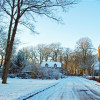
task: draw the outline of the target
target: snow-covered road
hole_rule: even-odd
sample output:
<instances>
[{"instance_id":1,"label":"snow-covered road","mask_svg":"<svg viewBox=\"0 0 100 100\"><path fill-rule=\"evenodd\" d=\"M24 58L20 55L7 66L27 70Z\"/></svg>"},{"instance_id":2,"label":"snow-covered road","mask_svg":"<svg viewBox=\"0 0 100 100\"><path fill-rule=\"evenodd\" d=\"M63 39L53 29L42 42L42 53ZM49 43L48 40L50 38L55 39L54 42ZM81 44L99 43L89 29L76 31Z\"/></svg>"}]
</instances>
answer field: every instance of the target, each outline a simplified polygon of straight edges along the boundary
<instances>
[{"instance_id":1,"label":"snow-covered road","mask_svg":"<svg viewBox=\"0 0 100 100\"><path fill-rule=\"evenodd\" d=\"M0 82L0 100L100 100L100 83L80 77L66 77L68 78L57 80L48 80L32 79L23 79L13 78L15 79L8 78L8 84L1 84L1 79Z\"/></svg>"},{"instance_id":2,"label":"snow-covered road","mask_svg":"<svg viewBox=\"0 0 100 100\"><path fill-rule=\"evenodd\" d=\"M60 83L46 90L39 93L28 99L26 100L100 100L100 84L94 81L85 79L86 78L76 77L69 77L65 79L59 82Z\"/></svg>"}]
</instances>

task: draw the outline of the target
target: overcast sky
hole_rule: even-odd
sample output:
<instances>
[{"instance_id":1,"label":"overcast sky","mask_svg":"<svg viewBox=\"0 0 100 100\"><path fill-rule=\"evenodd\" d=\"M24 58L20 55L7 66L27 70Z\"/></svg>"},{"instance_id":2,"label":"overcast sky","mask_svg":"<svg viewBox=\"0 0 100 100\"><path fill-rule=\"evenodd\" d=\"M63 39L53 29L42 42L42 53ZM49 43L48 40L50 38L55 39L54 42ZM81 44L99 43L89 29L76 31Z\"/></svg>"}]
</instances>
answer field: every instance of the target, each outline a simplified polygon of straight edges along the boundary
<instances>
[{"instance_id":1,"label":"overcast sky","mask_svg":"<svg viewBox=\"0 0 100 100\"><path fill-rule=\"evenodd\" d=\"M26 43L24 45L20 45L20 49L21 47L30 46L36 46L38 44L47 44L59 42L61 43L63 47L68 47L72 49L74 49L77 41L81 38L83 37L87 37L91 39L94 47L97 49L99 44L100 44L100 0L82 0L82 1L72 7L67 11L69 12L63 13L59 12L59 16L61 14L64 24L65 25L59 24L58 24L54 21L48 18L44 17L37 17L36 20L35 27L36 31L40 33L39 35L31 35L29 29L28 31L25 27L23 34L19 34L18 37L20 37L22 43Z\"/></svg>"}]
</instances>

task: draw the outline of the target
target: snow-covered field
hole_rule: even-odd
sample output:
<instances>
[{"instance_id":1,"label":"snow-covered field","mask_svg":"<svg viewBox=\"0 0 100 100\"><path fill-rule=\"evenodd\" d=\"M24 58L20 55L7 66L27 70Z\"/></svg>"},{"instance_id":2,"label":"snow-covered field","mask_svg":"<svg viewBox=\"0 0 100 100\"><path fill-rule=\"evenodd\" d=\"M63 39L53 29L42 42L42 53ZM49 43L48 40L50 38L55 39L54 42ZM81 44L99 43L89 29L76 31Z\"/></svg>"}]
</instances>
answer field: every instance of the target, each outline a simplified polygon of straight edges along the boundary
<instances>
[{"instance_id":1,"label":"snow-covered field","mask_svg":"<svg viewBox=\"0 0 100 100\"><path fill-rule=\"evenodd\" d=\"M52 86L52 85L57 83L59 81L57 80L43 80L29 79L22 79L12 78L14 79L8 78L8 84L1 84L1 79L0 82L0 100L13 100L20 97L22 98L24 96L28 95L32 93L35 93L41 90L42 90L47 87Z\"/></svg>"},{"instance_id":2,"label":"snow-covered field","mask_svg":"<svg viewBox=\"0 0 100 100\"><path fill-rule=\"evenodd\" d=\"M29 100L100 100L100 83L80 77L68 77L68 78L57 80L43 80L27 79L8 79L8 84L0 84L0 100L26 100L25 98L36 93L36 95L32 96L33 97L26 99ZM53 84L54 86L45 90L45 88L52 86ZM39 93L36 92L40 91ZM54 85L55 83L57 85ZM44 91L41 91L42 90L44 90Z\"/></svg>"}]
</instances>

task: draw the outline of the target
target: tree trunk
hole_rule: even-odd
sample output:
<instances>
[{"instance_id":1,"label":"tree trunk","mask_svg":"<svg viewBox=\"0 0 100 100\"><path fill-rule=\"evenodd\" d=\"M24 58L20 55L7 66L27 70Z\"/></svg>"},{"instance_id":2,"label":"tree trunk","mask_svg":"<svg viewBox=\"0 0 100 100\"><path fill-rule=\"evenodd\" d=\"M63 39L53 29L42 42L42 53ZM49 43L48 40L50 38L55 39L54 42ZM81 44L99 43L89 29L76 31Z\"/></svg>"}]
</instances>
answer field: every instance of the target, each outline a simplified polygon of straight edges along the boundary
<instances>
[{"instance_id":1,"label":"tree trunk","mask_svg":"<svg viewBox=\"0 0 100 100\"><path fill-rule=\"evenodd\" d=\"M9 69L10 59L11 58L12 50L13 49L14 38L15 38L15 35L17 30L18 22L19 21L19 18L17 17L15 22L15 26L14 25L13 32L12 32L12 36L11 39L9 43L7 43L7 48L6 48L6 56L5 56L4 68L3 69L2 83L5 84L7 83L8 68ZM9 43L11 43L9 44Z\"/></svg>"},{"instance_id":2,"label":"tree trunk","mask_svg":"<svg viewBox=\"0 0 100 100\"><path fill-rule=\"evenodd\" d=\"M5 59L4 67L3 70L2 83L5 84L6 84L7 80L8 69L10 61L10 52L7 52L8 56L7 55L7 59Z\"/></svg>"}]
</instances>

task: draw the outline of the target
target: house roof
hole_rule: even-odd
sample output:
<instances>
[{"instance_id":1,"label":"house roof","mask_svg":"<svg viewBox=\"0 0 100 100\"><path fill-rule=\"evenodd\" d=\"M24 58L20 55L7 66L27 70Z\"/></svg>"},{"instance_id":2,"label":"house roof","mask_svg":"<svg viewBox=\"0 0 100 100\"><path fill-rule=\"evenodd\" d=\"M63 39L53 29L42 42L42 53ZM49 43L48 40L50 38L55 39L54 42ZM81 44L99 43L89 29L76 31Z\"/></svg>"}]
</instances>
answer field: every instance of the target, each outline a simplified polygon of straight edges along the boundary
<instances>
[{"instance_id":1,"label":"house roof","mask_svg":"<svg viewBox=\"0 0 100 100\"><path fill-rule=\"evenodd\" d=\"M47 61L46 63L45 61L41 63L41 67L45 67L46 64L48 64L48 67L54 67L55 63L57 66L57 67L61 67L61 63L59 62L51 62Z\"/></svg>"}]
</instances>

